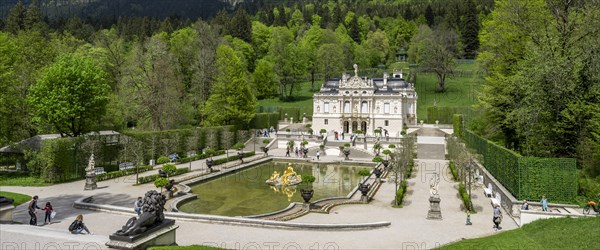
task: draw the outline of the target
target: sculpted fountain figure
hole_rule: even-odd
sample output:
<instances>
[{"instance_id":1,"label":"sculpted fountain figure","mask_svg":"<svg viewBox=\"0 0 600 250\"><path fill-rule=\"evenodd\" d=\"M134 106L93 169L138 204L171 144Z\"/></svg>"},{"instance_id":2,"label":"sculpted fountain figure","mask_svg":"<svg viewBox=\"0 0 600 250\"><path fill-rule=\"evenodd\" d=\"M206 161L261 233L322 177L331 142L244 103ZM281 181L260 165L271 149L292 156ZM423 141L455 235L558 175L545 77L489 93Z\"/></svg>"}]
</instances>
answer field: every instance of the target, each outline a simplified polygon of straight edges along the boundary
<instances>
[{"instance_id":1,"label":"sculpted fountain figure","mask_svg":"<svg viewBox=\"0 0 600 250\"><path fill-rule=\"evenodd\" d=\"M163 212L166 199L164 195L161 194L154 190L146 192L143 202L142 209L142 213L138 218L134 217L130 218L122 228L122 229L117 231L114 235L123 236L130 236L140 234L147 231L150 228L159 224L164 220L164 216Z\"/></svg>"},{"instance_id":2,"label":"sculpted fountain figure","mask_svg":"<svg viewBox=\"0 0 600 250\"><path fill-rule=\"evenodd\" d=\"M267 184L275 186L286 186L295 185L299 184L302 180L300 175L299 175L293 170L292 165L290 162L288 166L281 176L280 175L277 171L274 171L274 172L271 176L266 182Z\"/></svg>"}]
</instances>

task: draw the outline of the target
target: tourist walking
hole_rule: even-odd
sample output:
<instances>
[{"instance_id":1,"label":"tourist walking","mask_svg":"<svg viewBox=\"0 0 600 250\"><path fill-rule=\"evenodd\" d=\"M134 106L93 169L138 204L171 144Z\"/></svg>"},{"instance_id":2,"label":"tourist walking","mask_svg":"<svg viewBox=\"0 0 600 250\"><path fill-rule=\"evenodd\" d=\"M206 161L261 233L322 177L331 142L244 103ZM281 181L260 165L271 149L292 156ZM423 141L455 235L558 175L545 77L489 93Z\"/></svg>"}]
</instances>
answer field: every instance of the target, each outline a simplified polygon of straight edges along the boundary
<instances>
[{"instance_id":1,"label":"tourist walking","mask_svg":"<svg viewBox=\"0 0 600 250\"><path fill-rule=\"evenodd\" d=\"M80 213L76 218L75 221L72 222L68 229L72 234L82 234L84 230L88 234L92 234L83 222L83 217Z\"/></svg>"},{"instance_id":2,"label":"tourist walking","mask_svg":"<svg viewBox=\"0 0 600 250\"><path fill-rule=\"evenodd\" d=\"M143 205L142 198L143 197L138 197L136 201L134 203L134 210L137 214L139 216L141 215L142 205Z\"/></svg>"},{"instance_id":3,"label":"tourist walking","mask_svg":"<svg viewBox=\"0 0 600 250\"><path fill-rule=\"evenodd\" d=\"M290 147L288 147L290 146L286 147L286 155L284 156L289 157L290 157Z\"/></svg>"},{"instance_id":4,"label":"tourist walking","mask_svg":"<svg viewBox=\"0 0 600 250\"><path fill-rule=\"evenodd\" d=\"M44 224L51 224L51 220L53 216L52 217L53 209L53 208L50 202L47 202L42 210L46 211L45 212L45 215Z\"/></svg>"},{"instance_id":5,"label":"tourist walking","mask_svg":"<svg viewBox=\"0 0 600 250\"><path fill-rule=\"evenodd\" d=\"M298 147L295 147L295 154L297 158L298 156L299 151L298 153Z\"/></svg>"},{"instance_id":6,"label":"tourist walking","mask_svg":"<svg viewBox=\"0 0 600 250\"><path fill-rule=\"evenodd\" d=\"M317 159L318 161L320 157L320 151L317 151L316 155Z\"/></svg>"},{"instance_id":7,"label":"tourist walking","mask_svg":"<svg viewBox=\"0 0 600 250\"><path fill-rule=\"evenodd\" d=\"M545 196L546 195L543 195L541 200L540 202L542 205L542 211L547 212L548 212L548 201Z\"/></svg>"},{"instance_id":8,"label":"tourist walking","mask_svg":"<svg viewBox=\"0 0 600 250\"><path fill-rule=\"evenodd\" d=\"M37 213L36 209L41 209L41 208L37 206L38 197L36 194L29 203L28 208L28 212L31 217L30 220L30 225L37 225L37 218L36 213Z\"/></svg>"},{"instance_id":9,"label":"tourist walking","mask_svg":"<svg viewBox=\"0 0 600 250\"><path fill-rule=\"evenodd\" d=\"M497 203L494 207L493 214L493 218L494 228L497 230L501 230L500 224L502 220L502 213L499 205Z\"/></svg>"}]
</instances>

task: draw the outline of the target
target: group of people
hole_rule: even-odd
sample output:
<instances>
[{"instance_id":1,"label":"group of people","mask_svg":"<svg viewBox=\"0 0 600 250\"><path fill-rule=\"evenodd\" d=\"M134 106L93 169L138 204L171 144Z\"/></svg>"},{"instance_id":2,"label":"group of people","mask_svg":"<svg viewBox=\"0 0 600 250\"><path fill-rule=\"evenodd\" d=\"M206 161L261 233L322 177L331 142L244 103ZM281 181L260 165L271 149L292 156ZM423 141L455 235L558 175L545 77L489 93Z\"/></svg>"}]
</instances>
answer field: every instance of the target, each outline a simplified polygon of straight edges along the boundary
<instances>
[{"instance_id":1,"label":"group of people","mask_svg":"<svg viewBox=\"0 0 600 250\"><path fill-rule=\"evenodd\" d=\"M500 224L502 220L502 212L499 205L495 204L493 212L493 219L494 227L497 231L501 229ZM549 211L548 206L548 201L544 194L540 201L540 203L542 207L542 211L547 212ZM521 205L521 210L529 210L529 204L527 200L524 200L522 206Z\"/></svg>"},{"instance_id":2,"label":"group of people","mask_svg":"<svg viewBox=\"0 0 600 250\"><path fill-rule=\"evenodd\" d=\"M30 225L37 225L37 210L35 209L42 210L45 212L45 217L44 224L49 224L51 223L51 219L54 217L55 213L53 208L50 202L46 202L44 208L40 208L38 205L38 200L39 198L36 194L29 203L28 206L28 212L31 218L30 219Z\"/></svg>"},{"instance_id":3,"label":"group of people","mask_svg":"<svg viewBox=\"0 0 600 250\"><path fill-rule=\"evenodd\" d=\"M336 131L334 131L334 136L335 140L339 140L340 134L341 133L339 133ZM345 136L345 134L343 131L341 134L341 139L344 140Z\"/></svg>"},{"instance_id":4,"label":"group of people","mask_svg":"<svg viewBox=\"0 0 600 250\"><path fill-rule=\"evenodd\" d=\"M44 224L52 224L51 220L55 217L56 213L51 203L47 201L45 205L42 209L38 205L39 198L36 194L28 204L28 212L30 216L30 220L29 224L37 227L37 210L43 210L45 215ZM81 234L85 231L88 234L92 234L83 222L83 217L80 213L76 218L71 224L68 229L71 233L76 234Z\"/></svg>"},{"instance_id":5,"label":"group of people","mask_svg":"<svg viewBox=\"0 0 600 250\"><path fill-rule=\"evenodd\" d=\"M258 137L270 137L271 132L272 133L274 133L277 131L273 128L275 127L272 127L268 129L267 128L259 130L256 131L257 138Z\"/></svg>"}]
</instances>

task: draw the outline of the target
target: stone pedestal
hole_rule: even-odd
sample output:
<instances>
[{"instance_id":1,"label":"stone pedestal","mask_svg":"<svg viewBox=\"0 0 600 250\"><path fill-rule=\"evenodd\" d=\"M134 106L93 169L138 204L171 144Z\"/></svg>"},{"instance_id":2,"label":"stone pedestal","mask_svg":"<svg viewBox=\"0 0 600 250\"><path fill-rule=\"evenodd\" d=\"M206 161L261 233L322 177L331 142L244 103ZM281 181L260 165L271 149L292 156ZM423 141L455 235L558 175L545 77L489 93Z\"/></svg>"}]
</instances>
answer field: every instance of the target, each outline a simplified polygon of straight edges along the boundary
<instances>
[{"instance_id":1,"label":"stone pedestal","mask_svg":"<svg viewBox=\"0 0 600 250\"><path fill-rule=\"evenodd\" d=\"M5 205L0 207L0 223L12 223L13 221L13 211L15 207L16 206L10 205Z\"/></svg>"},{"instance_id":2,"label":"stone pedestal","mask_svg":"<svg viewBox=\"0 0 600 250\"><path fill-rule=\"evenodd\" d=\"M176 229L180 226L174 225L175 221L166 219L161 225L151 228L146 232L139 235L131 236L118 236L113 234L109 236L110 241L105 244L110 248L123 249L145 249L151 246L165 246L176 245Z\"/></svg>"},{"instance_id":3,"label":"stone pedestal","mask_svg":"<svg viewBox=\"0 0 600 250\"><path fill-rule=\"evenodd\" d=\"M96 177L95 174L86 174L86 183L84 189L85 190L92 190L97 189Z\"/></svg>"},{"instance_id":4,"label":"stone pedestal","mask_svg":"<svg viewBox=\"0 0 600 250\"><path fill-rule=\"evenodd\" d=\"M434 220L442 220L442 216L440 206L441 199L440 199L439 195L433 195L432 197L431 195L429 199L430 203L430 210L429 208L427 219Z\"/></svg>"}]
</instances>

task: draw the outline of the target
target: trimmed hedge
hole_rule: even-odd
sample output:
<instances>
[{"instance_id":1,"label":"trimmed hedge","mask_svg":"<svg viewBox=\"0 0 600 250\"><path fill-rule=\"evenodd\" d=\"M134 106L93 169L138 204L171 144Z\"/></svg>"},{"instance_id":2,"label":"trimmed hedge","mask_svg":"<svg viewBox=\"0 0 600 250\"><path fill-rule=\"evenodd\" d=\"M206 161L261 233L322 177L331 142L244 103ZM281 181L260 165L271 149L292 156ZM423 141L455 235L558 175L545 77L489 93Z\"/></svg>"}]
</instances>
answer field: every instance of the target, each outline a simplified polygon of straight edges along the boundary
<instances>
[{"instance_id":1,"label":"trimmed hedge","mask_svg":"<svg viewBox=\"0 0 600 250\"><path fill-rule=\"evenodd\" d=\"M407 191L407 181L402 181L399 188L396 193L398 204L396 205L401 206L403 202L403 198L404 198Z\"/></svg>"},{"instance_id":2,"label":"trimmed hedge","mask_svg":"<svg viewBox=\"0 0 600 250\"><path fill-rule=\"evenodd\" d=\"M205 159L212 156L209 154L201 154L199 155L198 155L190 157L185 157L180 159L179 162L180 163L187 163L191 161L193 161ZM217 150L212 155L213 157L216 156L225 154L225 150Z\"/></svg>"},{"instance_id":3,"label":"trimmed hedge","mask_svg":"<svg viewBox=\"0 0 600 250\"><path fill-rule=\"evenodd\" d=\"M96 179L97 181L101 181L105 180L112 179L128 175L134 174L136 173L136 168L130 168L132 169L128 169L122 170L109 172L101 174L96 175ZM139 166L137 170L140 173L148 171L153 169L153 167L151 166Z\"/></svg>"},{"instance_id":4,"label":"trimmed hedge","mask_svg":"<svg viewBox=\"0 0 600 250\"><path fill-rule=\"evenodd\" d=\"M277 127L280 115L278 112L270 112L268 113L256 113L255 115L250 122L250 128L261 129L273 127L275 128Z\"/></svg>"},{"instance_id":5,"label":"trimmed hedge","mask_svg":"<svg viewBox=\"0 0 600 250\"><path fill-rule=\"evenodd\" d=\"M225 163L230 161L234 161L239 160L239 157L237 155L233 155L226 158L222 158L214 160L213 165L214 166ZM249 157L255 155L255 152L253 151L248 152L244 153L244 157Z\"/></svg>"},{"instance_id":6,"label":"trimmed hedge","mask_svg":"<svg viewBox=\"0 0 600 250\"><path fill-rule=\"evenodd\" d=\"M152 182L161 177L157 174L155 174L153 175L141 177L138 178L138 183L141 184ZM170 177L179 175L189 172L189 169L187 168L179 168L172 174L168 176Z\"/></svg>"},{"instance_id":7,"label":"trimmed hedge","mask_svg":"<svg viewBox=\"0 0 600 250\"><path fill-rule=\"evenodd\" d=\"M455 114L459 114L468 115L475 114L479 113L472 108L467 106L465 107L437 107L431 106L427 108L427 123L433 124L437 119L440 124L453 124L453 117Z\"/></svg>"},{"instance_id":8,"label":"trimmed hedge","mask_svg":"<svg viewBox=\"0 0 600 250\"><path fill-rule=\"evenodd\" d=\"M461 114L454 114L453 117L453 133L459 138L464 138L463 132L464 120L464 116Z\"/></svg>"},{"instance_id":9,"label":"trimmed hedge","mask_svg":"<svg viewBox=\"0 0 600 250\"><path fill-rule=\"evenodd\" d=\"M454 181L458 181L460 180L458 176L457 170L455 166L453 161L450 161L449 163L449 167Z\"/></svg>"},{"instance_id":10,"label":"trimmed hedge","mask_svg":"<svg viewBox=\"0 0 600 250\"><path fill-rule=\"evenodd\" d=\"M542 195L546 195L548 199L554 202L560 202L569 203L574 201L577 195L578 186L576 164L576 159L572 158L547 158L525 157L485 139L469 130L465 130L464 133L466 144L475 150L484 157L484 164L487 170L509 191L519 200L539 200Z\"/></svg>"},{"instance_id":11,"label":"trimmed hedge","mask_svg":"<svg viewBox=\"0 0 600 250\"><path fill-rule=\"evenodd\" d=\"M464 207L465 205L465 209L472 213L476 213L476 211L473 207L469 198L468 192L467 192L465 187L463 183L459 183L459 193L463 202Z\"/></svg>"}]
</instances>

